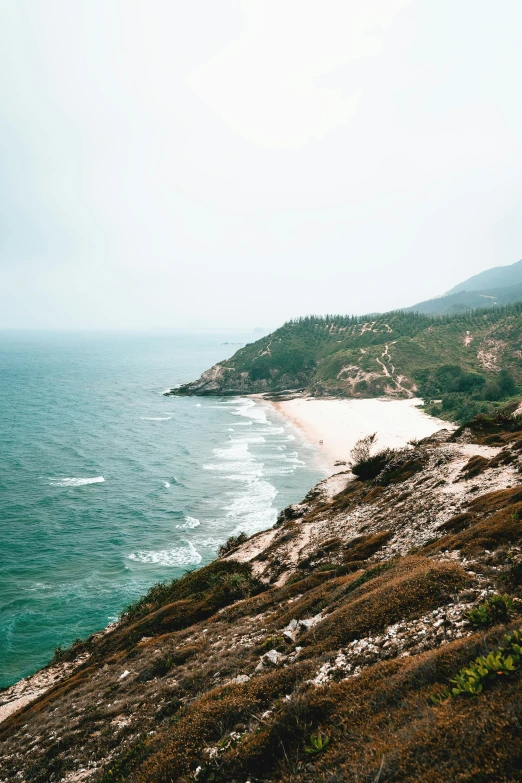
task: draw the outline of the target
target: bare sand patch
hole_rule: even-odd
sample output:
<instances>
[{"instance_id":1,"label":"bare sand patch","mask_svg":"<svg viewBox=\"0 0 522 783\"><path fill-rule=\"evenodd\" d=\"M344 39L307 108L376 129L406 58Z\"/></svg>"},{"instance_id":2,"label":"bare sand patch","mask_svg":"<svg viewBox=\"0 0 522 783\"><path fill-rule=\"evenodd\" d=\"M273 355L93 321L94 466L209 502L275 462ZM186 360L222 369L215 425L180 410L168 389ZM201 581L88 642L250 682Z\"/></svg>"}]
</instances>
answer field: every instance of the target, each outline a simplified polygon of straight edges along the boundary
<instances>
[{"instance_id":1,"label":"bare sand patch","mask_svg":"<svg viewBox=\"0 0 522 783\"><path fill-rule=\"evenodd\" d=\"M373 432L377 433L376 448L390 447L395 448L403 447L411 440L424 438L441 429L454 429L453 425L445 421L432 417L422 411L422 399L414 398L404 400L374 399L351 399L323 400L302 398L271 403L283 416L302 431L309 442L317 446L325 467L330 474L347 468L334 463L347 461L351 449L357 440Z\"/></svg>"}]
</instances>

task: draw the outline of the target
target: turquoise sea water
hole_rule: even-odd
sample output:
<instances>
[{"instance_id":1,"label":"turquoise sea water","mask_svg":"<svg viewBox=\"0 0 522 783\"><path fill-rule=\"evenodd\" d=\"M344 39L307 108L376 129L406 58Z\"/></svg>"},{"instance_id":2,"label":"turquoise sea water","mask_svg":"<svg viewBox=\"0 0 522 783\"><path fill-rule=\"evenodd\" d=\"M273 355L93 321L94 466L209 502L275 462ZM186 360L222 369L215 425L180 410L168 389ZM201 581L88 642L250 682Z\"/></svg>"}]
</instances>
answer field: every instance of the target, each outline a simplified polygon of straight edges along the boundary
<instances>
[{"instance_id":1,"label":"turquoise sea water","mask_svg":"<svg viewBox=\"0 0 522 783\"><path fill-rule=\"evenodd\" d=\"M255 338L250 334L199 333L127 334L37 334L0 332L0 515L2 550L0 561L0 686L6 686L47 663L57 645L64 646L103 627L151 585L211 560L220 542L239 529L250 533L273 524L278 510L300 499L322 475L313 449L269 407L246 398L171 398L161 394L169 387L195 378L205 369Z\"/></svg>"}]
</instances>

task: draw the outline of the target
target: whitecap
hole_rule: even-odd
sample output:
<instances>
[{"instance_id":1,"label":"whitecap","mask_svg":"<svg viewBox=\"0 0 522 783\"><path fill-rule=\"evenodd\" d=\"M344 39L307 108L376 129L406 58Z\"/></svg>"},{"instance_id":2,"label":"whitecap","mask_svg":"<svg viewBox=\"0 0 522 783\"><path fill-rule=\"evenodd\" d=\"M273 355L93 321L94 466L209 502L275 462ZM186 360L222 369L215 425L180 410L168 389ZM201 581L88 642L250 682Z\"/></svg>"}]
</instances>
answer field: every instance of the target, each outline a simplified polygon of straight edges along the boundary
<instances>
[{"instance_id":1,"label":"whitecap","mask_svg":"<svg viewBox=\"0 0 522 783\"><path fill-rule=\"evenodd\" d=\"M173 417L170 416L166 416L168 417L141 417L142 420L155 421L162 421L169 420Z\"/></svg>"},{"instance_id":2,"label":"whitecap","mask_svg":"<svg viewBox=\"0 0 522 783\"><path fill-rule=\"evenodd\" d=\"M187 542L188 547L180 547L155 551L139 551L135 553L131 553L128 558L137 562L167 566L198 565L203 558L195 548L192 543Z\"/></svg>"},{"instance_id":3,"label":"whitecap","mask_svg":"<svg viewBox=\"0 0 522 783\"><path fill-rule=\"evenodd\" d=\"M248 449L248 443L244 440L233 439L226 448L215 448L213 451L214 455L224 460L228 460L245 459L250 461L253 459Z\"/></svg>"},{"instance_id":4,"label":"whitecap","mask_svg":"<svg viewBox=\"0 0 522 783\"><path fill-rule=\"evenodd\" d=\"M262 435L258 435L252 434L253 435L248 435L241 437L232 438L232 436L229 436L232 443L265 443L266 439Z\"/></svg>"},{"instance_id":5,"label":"whitecap","mask_svg":"<svg viewBox=\"0 0 522 783\"><path fill-rule=\"evenodd\" d=\"M201 407L201 403L196 403L194 407Z\"/></svg>"},{"instance_id":6,"label":"whitecap","mask_svg":"<svg viewBox=\"0 0 522 783\"><path fill-rule=\"evenodd\" d=\"M226 533L225 537L240 531L250 534L273 525L276 519L277 512L272 503L277 493L276 488L269 482L257 475L245 475L239 472L226 475L226 479L239 482L238 490L227 493L230 499L223 509L226 513L224 518L212 520L211 526Z\"/></svg>"},{"instance_id":7,"label":"whitecap","mask_svg":"<svg viewBox=\"0 0 522 783\"><path fill-rule=\"evenodd\" d=\"M218 471L233 471L239 474L253 476L258 475L262 475L263 469L263 463L241 462L223 462L221 463L212 463L203 465L203 470Z\"/></svg>"},{"instance_id":8,"label":"whitecap","mask_svg":"<svg viewBox=\"0 0 522 783\"><path fill-rule=\"evenodd\" d=\"M243 402L242 398L236 397L230 400L224 400L210 406L211 408L218 409L225 407L225 406L242 404Z\"/></svg>"},{"instance_id":9,"label":"whitecap","mask_svg":"<svg viewBox=\"0 0 522 783\"><path fill-rule=\"evenodd\" d=\"M198 546L209 547L216 547L223 542L223 538L214 538L208 537L206 538L195 538L194 541Z\"/></svg>"},{"instance_id":10,"label":"whitecap","mask_svg":"<svg viewBox=\"0 0 522 783\"><path fill-rule=\"evenodd\" d=\"M168 482L164 482L165 489L166 488L170 488L171 486L171 484L167 481Z\"/></svg>"},{"instance_id":11,"label":"whitecap","mask_svg":"<svg viewBox=\"0 0 522 783\"><path fill-rule=\"evenodd\" d=\"M290 466L275 467L271 467L263 471L263 475L268 477L272 476L283 475L290 475L295 472L296 466L294 465L288 465Z\"/></svg>"},{"instance_id":12,"label":"whitecap","mask_svg":"<svg viewBox=\"0 0 522 783\"><path fill-rule=\"evenodd\" d=\"M277 453L267 454L264 458L269 461L282 461L290 463L295 463L304 464L304 462L298 458L296 452L287 453L283 452L275 452Z\"/></svg>"},{"instance_id":13,"label":"whitecap","mask_svg":"<svg viewBox=\"0 0 522 783\"><path fill-rule=\"evenodd\" d=\"M187 515L185 518L185 522L176 526L177 529L187 529L187 528L191 529L196 527L200 525L200 521L193 517Z\"/></svg>"},{"instance_id":14,"label":"whitecap","mask_svg":"<svg viewBox=\"0 0 522 783\"><path fill-rule=\"evenodd\" d=\"M28 592L44 590L48 590L52 589L52 586L45 583L39 582L35 582L32 586L28 587L24 587L21 589Z\"/></svg>"},{"instance_id":15,"label":"whitecap","mask_svg":"<svg viewBox=\"0 0 522 783\"><path fill-rule=\"evenodd\" d=\"M246 417L257 422L267 423L266 412L254 402L248 399L244 404L236 408L232 415Z\"/></svg>"},{"instance_id":16,"label":"whitecap","mask_svg":"<svg viewBox=\"0 0 522 783\"><path fill-rule=\"evenodd\" d=\"M70 487L77 487L92 484L99 483L103 483L105 480L103 476L97 476L99 477L85 478L79 478L73 477L58 479L52 479L49 486Z\"/></svg>"},{"instance_id":17,"label":"whitecap","mask_svg":"<svg viewBox=\"0 0 522 783\"><path fill-rule=\"evenodd\" d=\"M256 479L248 484L248 492L243 492L234 497L230 505L224 507L228 512L226 517L239 517L244 518L253 513L257 515L258 513L266 514L267 512L272 513L271 504L277 494L276 488L270 483L266 481Z\"/></svg>"}]
</instances>

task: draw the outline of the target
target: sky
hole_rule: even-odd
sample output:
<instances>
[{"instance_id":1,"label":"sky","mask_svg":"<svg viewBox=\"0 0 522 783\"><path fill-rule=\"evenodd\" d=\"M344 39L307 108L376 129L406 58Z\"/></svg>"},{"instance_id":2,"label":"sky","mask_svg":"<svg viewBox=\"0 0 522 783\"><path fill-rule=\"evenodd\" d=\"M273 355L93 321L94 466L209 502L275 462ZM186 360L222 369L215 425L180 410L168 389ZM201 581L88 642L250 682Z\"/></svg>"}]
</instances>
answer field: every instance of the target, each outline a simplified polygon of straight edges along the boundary
<instances>
[{"instance_id":1,"label":"sky","mask_svg":"<svg viewBox=\"0 0 522 783\"><path fill-rule=\"evenodd\" d=\"M462 280L492 266L510 264L522 258L522 3L518 0L177 0L0 0L0 328L85 329L273 328L292 317L312 313L363 313L395 309L443 293Z\"/></svg>"}]
</instances>

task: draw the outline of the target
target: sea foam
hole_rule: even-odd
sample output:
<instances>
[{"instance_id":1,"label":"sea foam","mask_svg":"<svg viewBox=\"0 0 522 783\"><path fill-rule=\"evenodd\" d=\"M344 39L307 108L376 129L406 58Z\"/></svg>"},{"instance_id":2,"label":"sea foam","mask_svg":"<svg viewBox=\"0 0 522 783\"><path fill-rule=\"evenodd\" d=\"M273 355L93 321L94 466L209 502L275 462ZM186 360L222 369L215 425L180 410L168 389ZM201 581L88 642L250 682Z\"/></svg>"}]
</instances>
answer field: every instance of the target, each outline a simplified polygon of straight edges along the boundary
<instances>
[{"instance_id":1,"label":"sea foam","mask_svg":"<svg viewBox=\"0 0 522 783\"><path fill-rule=\"evenodd\" d=\"M175 526L178 529L191 529L196 527L200 525L200 521L193 517L186 515L184 523Z\"/></svg>"},{"instance_id":2,"label":"sea foam","mask_svg":"<svg viewBox=\"0 0 522 783\"><path fill-rule=\"evenodd\" d=\"M135 553L131 553L128 557L132 561L148 564L156 564L166 566L198 565L201 561L202 557L191 542L187 542L187 546L155 551L139 551Z\"/></svg>"},{"instance_id":3,"label":"sea foam","mask_svg":"<svg viewBox=\"0 0 522 783\"><path fill-rule=\"evenodd\" d=\"M105 480L103 476L97 476L99 477L85 478L79 478L73 477L58 479L54 479L50 481L50 486L68 487L78 487L91 484L99 483L103 483Z\"/></svg>"}]
</instances>

